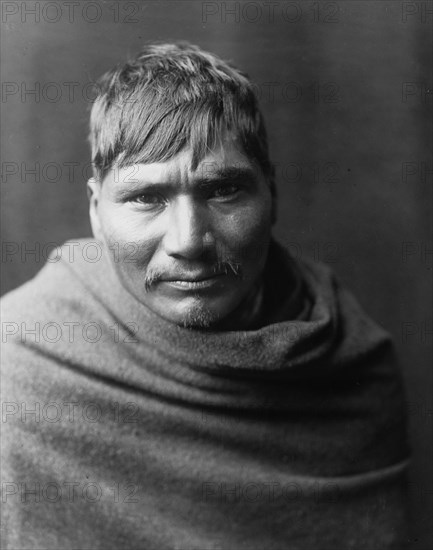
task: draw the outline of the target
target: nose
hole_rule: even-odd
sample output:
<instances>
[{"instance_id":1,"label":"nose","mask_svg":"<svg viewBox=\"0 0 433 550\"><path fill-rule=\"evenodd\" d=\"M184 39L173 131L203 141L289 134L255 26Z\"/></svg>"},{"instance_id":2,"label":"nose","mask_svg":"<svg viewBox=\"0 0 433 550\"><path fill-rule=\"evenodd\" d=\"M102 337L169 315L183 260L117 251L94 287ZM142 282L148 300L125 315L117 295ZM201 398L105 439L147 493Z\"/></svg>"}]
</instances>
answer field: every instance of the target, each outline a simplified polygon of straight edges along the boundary
<instances>
[{"instance_id":1,"label":"nose","mask_svg":"<svg viewBox=\"0 0 433 550\"><path fill-rule=\"evenodd\" d=\"M189 260L198 259L214 242L209 226L209 220L207 215L205 205L197 204L191 197L185 196L179 196L170 206L167 213L166 225L166 229L163 240L165 252L170 256L177 257L181 257Z\"/></svg>"}]
</instances>

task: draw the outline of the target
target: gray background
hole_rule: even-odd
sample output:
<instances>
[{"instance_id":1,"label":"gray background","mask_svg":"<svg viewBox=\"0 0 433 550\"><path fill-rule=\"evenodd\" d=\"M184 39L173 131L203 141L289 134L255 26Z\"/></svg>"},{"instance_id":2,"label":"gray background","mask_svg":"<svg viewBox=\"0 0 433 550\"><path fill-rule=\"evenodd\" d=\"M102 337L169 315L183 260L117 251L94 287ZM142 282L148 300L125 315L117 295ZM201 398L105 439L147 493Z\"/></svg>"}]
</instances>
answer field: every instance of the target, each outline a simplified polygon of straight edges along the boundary
<instances>
[{"instance_id":1,"label":"gray background","mask_svg":"<svg viewBox=\"0 0 433 550\"><path fill-rule=\"evenodd\" d=\"M296 256L323 260L330 264L367 310L381 324L394 335L408 391L407 402L414 455L411 474L412 548L428 549L431 543L432 485L431 272L431 92L431 2L368 1L302 2L209 2L191 1L81 2L69 8L58 2L2 2L2 236L2 293L7 292L25 282L39 270L51 244L90 235L84 182L90 173L87 124L93 93L89 84L111 66L138 50L144 41L186 39L235 62L256 81L268 126L272 155L276 163L279 194L279 219L275 232Z\"/></svg>"}]
</instances>

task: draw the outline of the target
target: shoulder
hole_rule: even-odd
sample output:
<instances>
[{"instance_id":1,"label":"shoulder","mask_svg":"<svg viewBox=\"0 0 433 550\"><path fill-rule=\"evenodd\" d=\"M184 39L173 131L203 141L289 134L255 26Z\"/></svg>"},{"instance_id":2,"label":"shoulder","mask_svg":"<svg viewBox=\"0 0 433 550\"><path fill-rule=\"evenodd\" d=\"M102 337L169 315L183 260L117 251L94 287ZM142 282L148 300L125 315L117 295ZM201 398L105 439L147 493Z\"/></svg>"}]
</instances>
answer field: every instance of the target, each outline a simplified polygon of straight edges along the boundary
<instances>
[{"instance_id":1,"label":"shoulder","mask_svg":"<svg viewBox=\"0 0 433 550\"><path fill-rule=\"evenodd\" d=\"M102 299L95 295L94 289L104 276L104 269L101 262L93 261L97 258L98 242L87 238L74 241L69 241L54 251L41 271L31 280L3 297L1 303L2 328L1 333L2 360L1 365L4 390L19 397L27 386L31 395L36 394L35 388L43 382L48 389L55 379L60 379L65 366L74 365L84 367L95 353L102 353L107 347L105 340L110 333L112 318Z\"/></svg>"},{"instance_id":2,"label":"shoulder","mask_svg":"<svg viewBox=\"0 0 433 550\"><path fill-rule=\"evenodd\" d=\"M103 304L92 298L91 286L97 284L103 269L97 262L90 262L85 258L95 258L95 251L91 257L89 244L95 248L96 241L88 239L82 239L67 242L52 253L44 266L35 277L23 285L5 295L0 302L2 320L1 341L4 364L10 362L11 358L26 357L30 353L35 357L36 349L40 353L45 353L49 347L50 354L56 348L70 345L70 334L72 330L76 333L76 325L81 328L90 322L99 322L104 319L105 314ZM87 284L92 279L92 285Z\"/></svg>"},{"instance_id":3,"label":"shoulder","mask_svg":"<svg viewBox=\"0 0 433 550\"><path fill-rule=\"evenodd\" d=\"M400 378L396 351L390 333L371 317L353 294L340 280L339 276L327 264L307 259L292 259L293 269L298 270L304 285L304 291L310 301L310 308L307 318L303 319L302 327L318 339L320 334L329 347L329 351L332 355L335 372L343 376L347 373L346 369L347 365L351 366L350 371L361 370L365 373L371 369L380 371L387 376Z\"/></svg>"},{"instance_id":4,"label":"shoulder","mask_svg":"<svg viewBox=\"0 0 433 550\"><path fill-rule=\"evenodd\" d=\"M3 296L1 300L2 319L6 322L20 322L34 320L38 321L48 318L60 318L68 314L81 304L86 304L86 294L83 290L86 278L92 275L98 276L97 256L100 245L93 239L79 239L72 241L67 241L61 246L52 251L43 267L34 278Z\"/></svg>"},{"instance_id":5,"label":"shoulder","mask_svg":"<svg viewBox=\"0 0 433 550\"><path fill-rule=\"evenodd\" d=\"M338 274L326 264L310 260L297 261L297 263L301 271L309 293L313 295L313 299L316 305L322 306L326 303L331 310L333 314L341 323L347 331L354 332L361 336L367 333L374 334L380 340L384 339L389 341L390 337L388 332L375 321L371 317L360 303L351 290L346 285L342 283Z\"/></svg>"}]
</instances>

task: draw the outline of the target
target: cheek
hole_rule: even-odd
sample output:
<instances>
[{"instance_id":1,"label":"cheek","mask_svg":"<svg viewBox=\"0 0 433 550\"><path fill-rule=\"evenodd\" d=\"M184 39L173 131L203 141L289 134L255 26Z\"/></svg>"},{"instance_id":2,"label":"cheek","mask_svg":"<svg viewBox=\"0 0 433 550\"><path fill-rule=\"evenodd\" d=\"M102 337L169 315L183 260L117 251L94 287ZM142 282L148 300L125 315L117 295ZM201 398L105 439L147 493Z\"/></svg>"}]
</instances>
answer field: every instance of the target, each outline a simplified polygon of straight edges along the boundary
<instances>
[{"instance_id":1,"label":"cheek","mask_svg":"<svg viewBox=\"0 0 433 550\"><path fill-rule=\"evenodd\" d=\"M124 242L130 242L135 241L140 238L141 231L138 217L129 215L122 206L108 205L100 209L100 214L101 224L105 237L110 240L118 239Z\"/></svg>"},{"instance_id":2,"label":"cheek","mask_svg":"<svg viewBox=\"0 0 433 550\"><path fill-rule=\"evenodd\" d=\"M244 257L245 260L250 259L254 261L259 259L266 254L269 242L272 224L270 203L264 199L262 203L234 213L230 216L226 218L220 228L222 238L226 247L234 252Z\"/></svg>"},{"instance_id":3,"label":"cheek","mask_svg":"<svg viewBox=\"0 0 433 550\"><path fill-rule=\"evenodd\" d=\"M146 224L141 216L130 212L126 213L119 208L106 208L101 216L101 225L106 244L118 268L122 271L129 271L135 268L141 268L147 266L158 245L158 237L152 229L152 224Z\"/></svg>"}]
</instances>

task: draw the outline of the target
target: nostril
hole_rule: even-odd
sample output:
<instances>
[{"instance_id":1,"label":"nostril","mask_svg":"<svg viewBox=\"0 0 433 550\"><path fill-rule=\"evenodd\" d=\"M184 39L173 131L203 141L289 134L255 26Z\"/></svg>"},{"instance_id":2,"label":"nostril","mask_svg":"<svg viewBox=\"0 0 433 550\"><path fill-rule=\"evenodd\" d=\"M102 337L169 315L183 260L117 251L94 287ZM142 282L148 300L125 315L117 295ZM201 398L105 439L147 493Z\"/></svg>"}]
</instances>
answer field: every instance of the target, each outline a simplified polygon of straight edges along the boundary
<instances>
[{"instance_id":1,"label":"nostril","mask_svg":"<svg viewBox=\"0 0 433 550\"><path fill-rule=\"evenodd\" d=\"M209 231L207 231L204 235L203 239L203 243L204 247L208 248L214 245L215 243L215 239L211 232Z\"/></svg>"}]
</instances>

